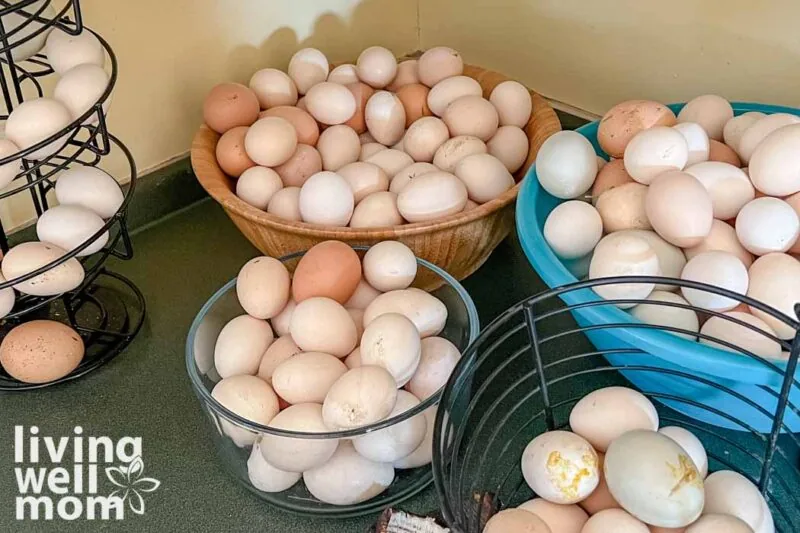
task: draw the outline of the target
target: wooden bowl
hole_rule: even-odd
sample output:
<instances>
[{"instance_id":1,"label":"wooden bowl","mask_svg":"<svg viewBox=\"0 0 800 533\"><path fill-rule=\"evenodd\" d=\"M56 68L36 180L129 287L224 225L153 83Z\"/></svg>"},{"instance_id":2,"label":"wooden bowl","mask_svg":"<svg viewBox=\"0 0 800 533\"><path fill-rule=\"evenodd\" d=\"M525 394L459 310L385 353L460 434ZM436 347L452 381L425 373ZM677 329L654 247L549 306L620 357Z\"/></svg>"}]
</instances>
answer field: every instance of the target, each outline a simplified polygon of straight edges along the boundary
<instances>
[{"instance_id":1,"label":"wooden bowl","mask_svg":"<svg viewBox=\"0 0 800 533\"><path fill-rule=\"evenodd\" d=\"M223 207L227 214L249 241L264 254L275 257L281 257L291 253L306 250L324 240L339 240L352 245L371 245L384 240L398 240L410 247L416 255L439 266L459 280L466 278L482 265L497 245L508 235L514 224L514 205L520 182L533 162L540 147L547 138L561 129L560 123L554 111L541 95L531 91L533 106L531 118L524 129L530 141L529 153L525 164L515 175L516 185L500 197L472 209L436 220L383 228L361 229L346 227L330 227L284 220L247 204L235 195L235 180L225 174L216 161L215 148L220 135L204 125L197 132L192 142L191 157L193 169L202 187ZM496 85L509 79L503 75L477 67L465 65L464 75L472 77L480 83L487 98Z\"/></svg>"}]
</instances>

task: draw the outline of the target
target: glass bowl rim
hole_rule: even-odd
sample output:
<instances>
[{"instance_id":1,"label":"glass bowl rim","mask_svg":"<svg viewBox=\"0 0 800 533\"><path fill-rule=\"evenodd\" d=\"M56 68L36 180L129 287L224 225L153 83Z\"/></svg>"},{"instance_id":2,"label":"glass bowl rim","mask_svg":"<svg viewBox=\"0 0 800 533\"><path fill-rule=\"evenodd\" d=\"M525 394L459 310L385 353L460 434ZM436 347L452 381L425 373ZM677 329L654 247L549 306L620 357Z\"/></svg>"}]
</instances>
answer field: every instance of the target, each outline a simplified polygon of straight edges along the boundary
<instances>
[{"instance_id":1,"label":"glass bowl rim","mask_svg":"<svg viewBox=\"0 0 800 533\"><path fill-rule=\"evenodd\" d=\"M411 409L397 415L366 426L345 430L314 433L294 431L276 428L251 421L231 411L216 400L202 382L194 355L194 339L203 320L214 305L235 286L238 275L214 292L203 305L193 320L187 336L185 351L185 359L186 369L195 393L202 402L218 414L239 426L256 433L313 440L352 438L395 425L421 413L438 402L446 385ZM480 329L479 316L473 300L461 283L443 269L424 259L415 256L418 263L436 274L455 290L467 311L469 330L467 346L471 345L478 336ZM279 259L283 264L304 255L308 250L285 255ZM366 251L370 246L350 246L357 251Z\"/></svg>"}]
</instances>

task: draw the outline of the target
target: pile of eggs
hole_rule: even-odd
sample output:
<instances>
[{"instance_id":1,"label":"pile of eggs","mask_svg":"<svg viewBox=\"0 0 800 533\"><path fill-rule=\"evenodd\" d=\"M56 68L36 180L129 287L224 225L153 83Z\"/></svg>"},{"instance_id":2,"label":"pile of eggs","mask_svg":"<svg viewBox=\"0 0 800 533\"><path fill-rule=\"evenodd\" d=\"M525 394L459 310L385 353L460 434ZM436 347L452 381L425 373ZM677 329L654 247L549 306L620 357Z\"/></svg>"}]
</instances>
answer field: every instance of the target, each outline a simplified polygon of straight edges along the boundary
<instances>
[{"instance_id":1,"label":"pile of eggs","mask_svg":"<svg viewBox=\"0 0 800 533\"><path fill-rule=\"evenodd\" d=\"M362 51L356 63L330 67L327 57L317 49L305 48L293 55L286 73L270 67L254 73L248 86L226 82L213 88L204 102L204 120L209 127L222 135L216 145L216 158L222 170L236 180L236 195L247 203L283 219L328 226L370 228L434 220L472 208L500 196L516 184L512 175L525 164L530 146L524 128L531 117L532 103L529 91L516 81L501 82L486 99L478 81L463 74L464 66L459 52L447 47L431 48L418 58L399 62L387 48L374 46Z\"/></svg>"},{"instance_id":2,"label":"pile of eggs","mask_svg":"<svg viewBox=\"0 0 800 533\"><path fill-rule=\"evenodd\" d=\"M325 241L311 248L298 263L292 276L282 262L266 256L250 260L239 272L236 284L238 300L245 313L230 320L220 331L214 349L214 369L220 378L211 392L213 398L230 411L254 423L290 431L323 433L360 428L403 414L438 392L445 384L461 355L453 343L439 336L447 320L447 308L438 298L422 290L410 287L417 274L417 261L412 251L397 241L385 241L370 248L361 260L353 249L340 241ZM288 490L302 477L309 492L319 500L334 505L356 504L380 494L394 481L395 469L417 468L431 463L433 426L436 406L388 427L348 439L305 439L253 433L223 418L220 429L239 447L253 446L246 466L252 486L267 493Z\"/></svg>"},{"instance_id":3,"label":"pile of eggs","mask_svg":"<svg viewBox=\"0 0 800 533\"><path fill-rule=\"evenodd\" d=\"M548 139L537 154L536 169L539 183L549 194L565 200L550 213L543 226L545 239L557 256L572 263L576 274L593 279L625 275L662 276L700 282L749 296L794 318L793 305L800 300L800 263L794 254L800 252L800 117L789 114L749 112L735 117L730 103L717 95L703 95L687 103L677 115L659 102L638 100L621 103L609 110L599 123L597 139L600 146L612 159L608 162L597 157L590 141L576 132L560 132ZM594 289L602 298L643 300L689 306L721 313L761 329L766 335L757 336L748 328L717 316L702 324L696 311L663 305L638 305L629 311L644 322L684 329L689 337L698 331L747 349L762 357L781 358L782 348L767 335L790 340L794 335L793 329L768 314L721 295L685 288L675 294L675 286L639 283L600 286Z\"/></svg>"},{"instance_id":4,"label":"pile of eggs","mask_svg":"<svg viewBox=\"0 0 800 533\"><path fill-rule=\"evenodd\" d=\"M772 514L764 497L750 480L737 472L724 470L708 474L708 457L702 442L690 431L677 426L659 427L659 415L650 400L637 391L623 387L607 387L591 392L575 404L569 416L570 431L550 431L535 437L525 448L521 461L523 477L537 497L515 508L502 511L492 517L483 530L487 533L775 533Z\"/></svg>"}]
</instances>

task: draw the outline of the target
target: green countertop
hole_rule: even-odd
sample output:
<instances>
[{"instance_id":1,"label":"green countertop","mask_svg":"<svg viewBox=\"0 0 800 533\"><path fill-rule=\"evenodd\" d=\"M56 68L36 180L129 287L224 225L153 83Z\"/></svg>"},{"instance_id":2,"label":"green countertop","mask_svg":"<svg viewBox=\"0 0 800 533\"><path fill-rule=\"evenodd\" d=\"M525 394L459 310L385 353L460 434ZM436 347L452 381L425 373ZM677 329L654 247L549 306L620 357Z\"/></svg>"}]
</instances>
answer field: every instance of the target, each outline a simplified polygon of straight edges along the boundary
<instances>
[{"instance_id":1,"label":"green countertop","mask_svg":"<svg viewBox=\"0 0 800 533\"><path fill-rule=\"evenodd\" d=\"M209 424L192 392L184 364L185 337L191 322L204 301L221 285L235 276L243 262L259 253L241 236L216 203L204 201L138 232L134 238L135 258L130 262L114 261L110 267L133 280L144 293L147 303L147 319L139 335L124 353L102 368L75 382L35 391L0 395L0 531L63 531L210 532L263 531L271 533L296 532L366 532L376 516L336 521L298 517L274 509L237 484L222 468L216 459ZM158 479L162 483L156 491L145 495L145 513L140 516L127 512L123 521L19 522L15 520L14 425L38 426L40 436L67 437L80 424L86 436L141 437L143 442L144 476ZM532 271L513 235L499 246L486 265L463 283L474 299L484 326L510 305L545 288ZM399 506L413 512L432 512L438 507L433 487Z\"/></svg>"}]
</instances>

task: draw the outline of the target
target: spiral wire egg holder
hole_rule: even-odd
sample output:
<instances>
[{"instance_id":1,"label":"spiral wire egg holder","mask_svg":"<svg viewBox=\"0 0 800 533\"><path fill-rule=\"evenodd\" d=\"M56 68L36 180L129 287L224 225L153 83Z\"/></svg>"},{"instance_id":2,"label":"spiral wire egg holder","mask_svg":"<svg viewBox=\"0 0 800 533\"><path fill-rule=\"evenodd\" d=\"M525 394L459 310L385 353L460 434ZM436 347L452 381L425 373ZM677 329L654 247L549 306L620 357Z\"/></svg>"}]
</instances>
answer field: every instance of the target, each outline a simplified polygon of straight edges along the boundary
<instances>
[{"instance_id":1,"label":"spiral wire egg holder","mask_svg":"<svg viewBox=\"0 0 800 533\"><path fill-rule=\"evenodd\" d=\"M89 30L98 38L111 65L107 88L93 106L67 126L37 144L0 159L0 166L8 164L18 165L18 172L11 184L0 192L0 200L28 194L38 219L49 207L48 194L54 189L58 173L79 166L95 167L114 150L119 151L127 161L130 172L130 184L122 189L124 200L116 213L106 220L103 226L83 243L57 259L23 276L0 283L0 291L33 278L74 258L105 233L109 232L108 241L102 249L90 255L78 258L86 275L80 286L68 292L51 296L34 296L16 292L15 308L0 321L0 337L21 323L36 319L50 319L68 324L81 335L85 346L85 357L74 371L60 379L42 384L23 383L10 376L0 367L0 391L17 391L49 386L81 377L114 358L131 342L143 324L145 313L145 301L141 292L131 280L108 269L106 263L110 256L127 261L133 257L132 243L126 220L127 212L136 184L136 166L132 155L126 146L108 131L103 105L107 106L117 79L118 63L112 48L102 37L83 25L79 0L70 0L53 15L46 14L53 0L23 0L16 2L0 0L0 86L6 111L0 114L0 121L5 122L14 108L28 99L45 96L40 79L54 73L44 54L38 53L22 61L14 61L13 51L44 32L57 28L73 36ZM64 145L52 154L37 160L29 156L55 142ZM0 250L5 254L10 249L8 233L0 220ZM4 16L13 15L25 18L22 23L6 32Z\"/></svg>"},{"instance_id":2,"label":"spiral wire egg holder","mask_svg":"<svg viewBox=\"0 0 800 533\"><path fill-rule=\"evenodd\" d=\"M751 298L712 286L683 280L648 277L618 277L579 282L547 291L516 304L494 320L466 350L443 393L435 427L433 453L434 479L445 519L455 533L480 533L491 515L504 508L514 507L536 496L523 479L520 463L524 448L535 437L549 430L569 430L569 413L576 402L591 391L608 386L623 386L639 390L653 402L660 415L660 427L679 426L694 433L707 449L710 473L721 469L737 471L752 481L766 499L774 517L775 531L786 533L800 531L800 438L788 430L783 416L800 412L788 397L800 387L795 377L800 349L799 322ZM684 372L625 361L643 354L635 348L597 349L585 335L591 331L620 331L642 328L699 337L702 342L713 342L731 351L730 357L751 357L775 375L780 387L768 390L777 398L774 410L768 410L719 383ZM768 360L723 339L674 327L647 324L634 319L629 322L578 325L571 314L582 307L632 305L640 304L691 309L704 318L718 317L781 345L785 358ZM600 286L618 284L655 283L703 291L731 298L767 314L796 332L792 341L783 340L734 317L680 303L630 299L584 301L578 304L564 304L563 297ZM634 387L624 376L667 372L690 382L700 381L737 401L748 402L772 419L772 430L765 434L719 409L709 407L687 395L654 393ZM706 409L738 426L736 431L702 423L671 409L667 404Z\"/></svg>"}]
</instances>

